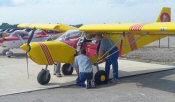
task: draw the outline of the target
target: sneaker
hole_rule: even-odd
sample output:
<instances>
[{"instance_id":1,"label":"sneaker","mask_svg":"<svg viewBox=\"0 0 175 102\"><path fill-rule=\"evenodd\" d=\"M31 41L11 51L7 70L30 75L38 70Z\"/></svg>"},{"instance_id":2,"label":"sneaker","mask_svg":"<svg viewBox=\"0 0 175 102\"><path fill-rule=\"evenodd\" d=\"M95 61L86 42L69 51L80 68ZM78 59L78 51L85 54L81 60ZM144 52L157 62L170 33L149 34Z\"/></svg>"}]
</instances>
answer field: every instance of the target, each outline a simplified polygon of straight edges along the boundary
<instances>
[{"instance_id":1,"label":"sneaker","mask_svg":"<svg viewBox=\"0 0 175 102\"><path fill-rule=\"evenodd\" d=\"M89 89L90 87L90 80L86 80L85 83L86 89Z\"/></svg>"},{"instance_id":2,"label":"sneaker","mask_svg":"<svg viewBox=\"0 0 175 102\"><path fill-rule=\"evenodd\" d=\"M113 83L117 83L118 81L118 79L112 79L111 82Z\"/></svg>"},{"instance_id":3,"label":"sneaker","mask_svg":"<svg viewBox=\"0 0 175 102\"><path fill-rule=\"evenodd\" d=\"M56 74L57 77L62 77L62 75L60 74Z\"/></svg>"},{"instance_id":4,"label":"sneaker","mask_svg":"<svg viewBox=\"0 0 175 102\"><path fill-rule=\"evenodd\" d=\"M94 88L96 87L95 82L94 80L91 80L91 87Z\"/></svg>"}]
</instances>

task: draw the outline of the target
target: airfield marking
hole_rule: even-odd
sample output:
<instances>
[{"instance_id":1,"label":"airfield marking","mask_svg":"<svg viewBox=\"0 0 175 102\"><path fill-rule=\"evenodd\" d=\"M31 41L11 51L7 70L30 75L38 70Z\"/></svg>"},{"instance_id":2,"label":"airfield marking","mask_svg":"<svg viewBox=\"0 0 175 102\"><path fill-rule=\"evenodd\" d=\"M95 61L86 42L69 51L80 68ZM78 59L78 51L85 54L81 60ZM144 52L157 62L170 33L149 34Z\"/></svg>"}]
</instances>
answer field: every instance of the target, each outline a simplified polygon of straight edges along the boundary
<instances>
[{"instance_id":1,"label":"airfield marking","mask_svg":"<svg viewBox=\"0 0 175 102\"><path fill-rule=\"evenodd\" d=\"M42 49L43 53L44 51L45 58L46 58L49 65L55 64L54 63L54 62L49 50L47 46L43 43L38 43Z\"/></svg>"}]
</instances>

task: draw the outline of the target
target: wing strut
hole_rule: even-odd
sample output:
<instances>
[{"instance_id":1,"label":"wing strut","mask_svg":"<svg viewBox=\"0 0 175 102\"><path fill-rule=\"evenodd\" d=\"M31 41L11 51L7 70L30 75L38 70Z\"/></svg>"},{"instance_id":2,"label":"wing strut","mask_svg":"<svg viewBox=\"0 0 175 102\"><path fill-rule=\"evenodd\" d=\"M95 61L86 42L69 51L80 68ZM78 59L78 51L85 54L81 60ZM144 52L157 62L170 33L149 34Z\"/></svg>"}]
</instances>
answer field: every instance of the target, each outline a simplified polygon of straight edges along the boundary
<instances>
[{"instance_id":1,"label":"wing strut","mask_svg":"<svg viewBox=\"0 0 175 102\"><path fill-rule=\"evenodd\" d=\"M119 41L115 43L116 44L112 46L112 48L105 52L98 62L95 63L98 63L102 61L104 60L102 59L107 59L103 56L106 56L115 46L116 48L116 45L122 41L122 40L128 36L128 33L127 35L122 37ZM117 50L117 52L118 52L118 51Z\"/></svg>"},{"instance_id":2,"label":"wing strut","mask_svg":"<svg viewBox=\"0 0 175 102\"><path fill-rule=\"evenodd\" d=\"M108 53L109 52L120 42L126 37L129 35L127 34L128 35L124 36L117 42L115 44L111 49L105 52L105 54L103 54L103 55L100 59L100 60L95 63L99 63L103 61L114 54L118 52L119 52L119 49L111 54L107 56L106 56ZM147 35L149 34L147 33L146 33L142 35L130 43L126 45L122 48L120 50L121 50L129 46L138 40ZM124 35L124 32L123 33ZM107 57L104 57L105 56Z\"/></svg>"}]
</instances>

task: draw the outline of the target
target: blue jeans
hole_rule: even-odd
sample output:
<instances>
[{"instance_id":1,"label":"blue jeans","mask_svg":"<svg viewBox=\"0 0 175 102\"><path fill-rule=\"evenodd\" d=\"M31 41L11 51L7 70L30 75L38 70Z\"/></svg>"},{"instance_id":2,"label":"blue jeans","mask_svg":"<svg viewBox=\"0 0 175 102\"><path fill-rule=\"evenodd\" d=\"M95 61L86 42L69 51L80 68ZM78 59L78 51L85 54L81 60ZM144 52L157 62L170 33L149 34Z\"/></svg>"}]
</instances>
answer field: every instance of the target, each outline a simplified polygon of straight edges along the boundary
<instances>
[{"instance_id":1,"label":"blue jeans","mask_svg":"<svg viewBox=\"0 0 175 102\"><path fill-rule=\"evenodd\" d=\"M76 81L78 81L76 83L80 86L85 87L85 80L88 80L86 79L91 80L92 80L93 76L93 73L80 73Z\"/></svg>"},{"instance_id":2,"label":"blue jeans","mask_svg":"<svg viewBox=\"0 0 175 102\"><path fill-rule=\"evenodd\" d=\"M106 60L105 70L109 78L110 66L112 64L112 68L113 68L113 79L118 79L118 56L119 56L119 51L118 52L116 52L118 50L118 48L115 48L109 52L109 55L111 55L111 56ZM113 54L114 52L116 52L115 54ZM113 55L111 55L112 53Z\"/></svg>"}]
</instances>

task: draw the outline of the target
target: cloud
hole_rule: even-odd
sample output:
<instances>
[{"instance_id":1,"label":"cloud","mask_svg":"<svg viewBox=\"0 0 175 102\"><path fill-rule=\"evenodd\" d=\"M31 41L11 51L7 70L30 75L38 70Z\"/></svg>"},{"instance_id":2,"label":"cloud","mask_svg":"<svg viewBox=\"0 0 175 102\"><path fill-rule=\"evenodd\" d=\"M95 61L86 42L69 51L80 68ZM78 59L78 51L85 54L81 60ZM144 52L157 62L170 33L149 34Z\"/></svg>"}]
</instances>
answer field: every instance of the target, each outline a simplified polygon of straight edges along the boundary
<instances>
[{"instance_id":1,"label":"cloud","mask_svg":"<svg viewBox=\"0 0 175 102\"><path fill-rule=\"evenodd\" d=\"M26 0L12 0L13 4L17 5L22 4L26 2Z\"/></svg>"},{"instance_id":2,"label":"cloud","mask_svg":"<svg viewBox=\"0 0 175 102\"><path fill-rule=\"evenodd\" d=\"M2 7L8 6L12 6L11 0L0 0L0 7L1 7L4 6Z\"/></svg>"},{"instance_id":3,"label":"cloud","mask_svg":"<svg viewBox=\"0 0 175 102\"><path fill-rule=\"evenodd\" d=\"M145 0L83 0L85 1L79 0L16 0L13 6L6 6L0 7L0 22L6 22L14 24L15 23L23 23L27 22L32 23L56 23L73 24L77 24L84 23L82 24L103 23L115 23L122 22L120 23L131 22L154 22L156 19L162 7L167 6L172 8L172 15L175 10L174 6L175 2L174 0L155 0L154 2L151 0L143 1ZM174 14L171 18L175 18Z\"/></svg>"}]
</instances>

